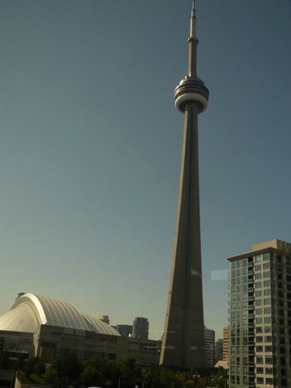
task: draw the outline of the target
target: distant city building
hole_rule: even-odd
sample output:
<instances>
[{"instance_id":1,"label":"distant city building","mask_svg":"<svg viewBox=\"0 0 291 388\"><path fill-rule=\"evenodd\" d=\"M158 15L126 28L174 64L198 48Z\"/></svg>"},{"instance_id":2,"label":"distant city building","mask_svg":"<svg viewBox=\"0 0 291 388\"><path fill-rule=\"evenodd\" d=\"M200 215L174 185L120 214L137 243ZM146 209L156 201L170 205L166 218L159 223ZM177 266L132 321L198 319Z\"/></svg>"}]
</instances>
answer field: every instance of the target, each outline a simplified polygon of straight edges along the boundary
<instances>
[{"instance_id":1,"label":"distant city building","mask_svg":"<svg viewBox=\"0 0 291 388\"><path fill-rule=\"evenodd\" d=\"M119 324L115 326L115 328L119 333L121 336L128 337L132 336L132 332L133 326L131 325L123 324Z\"/></svg>"},{"instance_id":2,"label":"distant city building","mask_svg":"<svg viewBox=\"0 0 291 388\"><path fill-rule=\"evenodd\" d=\"M229 258L229 313L230 335L230 351L229 388L263 388L267 387L282 388L291 387L291 281L291 244L278 240L274 240L253 246L252 251Z\"/></svg>"},{"instance_id":3,"label":"distant city building","mask_svg":"<svg viewBox=\"0 0 291 388\"><path fill-rule=\"evenodd\" d=\"M101 317L99 319L104 322L108 324L109 326L110 322L109 317L108 315L101 315Z\"/></svg>"},{"instance_id":4,"label":"distant city building","mask_svg":"<svg viewBox=\"0 0 291 388\"><path fill-rule=\"evenodd\" d=\"M223 328L223 358L221 358L225 361L229 361L229 336L230 332L229 330L229 326Z\"/></svg>"},{"instance_id":5,"label":"distant city building","mask_svg":"<svg viewBox=\"0 0 291 388\"><path fill-rule=\"evenodd\" d=\"M215 364L219 361L223 360L223 339L218 339L215 343Z\"/></svg>"},{"instance_id":6,"label":"distant city building","mask_svg":"<svg viewBox=\"0 0 291 388\"><path fill-rule=\"evenodd\" d=\"M149 323L147 318L140 317L136 317L133 322L132 335L133 338L148 339L149 327Z\"/></svg>"},{"instance_id":7,"label":"distant city building","mask_svg":"<svg viewBox=\"0 0 291 388\"><path fill-rule=\"evenodd\" d=\"M214 367L215 361L215 331L210 329L207 329L205 326L205 347L206 363L206 367Z\"/></svg>"}]
</instances>

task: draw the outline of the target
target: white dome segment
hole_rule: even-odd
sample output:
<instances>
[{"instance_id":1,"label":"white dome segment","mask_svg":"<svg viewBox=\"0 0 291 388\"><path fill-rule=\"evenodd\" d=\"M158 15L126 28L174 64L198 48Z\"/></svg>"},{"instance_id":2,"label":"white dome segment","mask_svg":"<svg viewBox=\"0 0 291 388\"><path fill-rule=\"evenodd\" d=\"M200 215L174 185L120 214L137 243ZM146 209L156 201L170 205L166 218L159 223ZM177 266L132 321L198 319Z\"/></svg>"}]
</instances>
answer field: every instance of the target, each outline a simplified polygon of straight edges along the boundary
<instances>
[{"instance_id":1,"label":"white dome segment","mask_svg":"<svg viewBox=\"0 0 291 388\"><path fill-rule=\"evenodd\" d=\"M40 325L47 325L66 328L77 329L87 331L92 331L101 334L121 336L114 328L102 321L87 314L82 313L69 303L52 298L37 295L30 293L26 293L17 299L15 303L9 311L1 315L0 316L0 331L11 331L35 333Z\"/></svg>"},{"instance_id":2,"label":"white dome segment","mask_svg":"<svg viewBox=\"0 0 291 388\"><path fill-rule=\"evenodd\" d=\"M23 303L1 315L0 316L0 331L3 331L35 333L40 324L39 319L37 316L35 311L31 307L28 303Z\"/></svg>"}]
</instances>

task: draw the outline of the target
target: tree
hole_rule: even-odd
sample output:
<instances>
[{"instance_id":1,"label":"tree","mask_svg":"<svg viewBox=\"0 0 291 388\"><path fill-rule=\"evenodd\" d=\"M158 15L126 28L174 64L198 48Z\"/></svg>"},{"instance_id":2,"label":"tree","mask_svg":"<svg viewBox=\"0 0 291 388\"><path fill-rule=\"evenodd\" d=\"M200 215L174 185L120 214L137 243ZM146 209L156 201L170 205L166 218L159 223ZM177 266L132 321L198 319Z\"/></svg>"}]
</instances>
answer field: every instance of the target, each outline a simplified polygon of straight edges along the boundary
<instances>
[{"instance_id":1,"label":"tree","mask_svg":"<svg viewBox=\"0 0 291 388\"><path fill-rule=\"evenodd\" d=\"M63 352L60 356L57 361L57 371L58 377L67 377L70 381L74 381L78 379L79 379L81 373L82 367L81 363L75 353L69 350Z\"/></svg>"},{"instance_id":2,"label":"tree","mask_svg":"<svg viewBox=\"0 0 291 388\"><path fill-rule=\"evenodd\" d=\"M106 386L110 387L114 384L116 386L118 382L119 374L118 363L110 360L103 359L97 356L93 356L85 362L83 371L81 376L81 380L84 385L89 386Z\"/></svg>"},{"instance_id":3,"label":"tree","mask_svg":"<svg viewBox=\"0 0 291 388\"><path fill-rule=\"evenodd\" d=\"M7 354L8 353L2 352L0 354L0 369L10 369L12 364Z\"/></svg>"},{"instance_id":4,"label":"tree","mask_svg":"<svg viewBox=\"0 0 291 388\"><path fill-rule=\"evenodd\" d=\"M122 387L126 386L127 387L134 386L142 383L142 377L141 370L140 368L136 366L136 362L135 359L129 358L129 359L122 361L119 363L119 367L120 379Z\"/></svg>"}]
</instances>

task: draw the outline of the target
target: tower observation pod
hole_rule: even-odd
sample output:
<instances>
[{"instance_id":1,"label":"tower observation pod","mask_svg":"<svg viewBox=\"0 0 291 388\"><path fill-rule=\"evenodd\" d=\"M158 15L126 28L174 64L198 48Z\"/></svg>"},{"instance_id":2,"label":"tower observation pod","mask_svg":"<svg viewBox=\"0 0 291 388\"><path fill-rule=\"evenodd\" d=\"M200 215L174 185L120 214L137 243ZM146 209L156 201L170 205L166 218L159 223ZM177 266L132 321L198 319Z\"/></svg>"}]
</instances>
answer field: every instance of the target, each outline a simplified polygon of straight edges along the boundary
<instances>
[{"instance_id":1,"label":"tower observation pod","mask_svg":"<svg viewBox=\"0 0 291 388\"><path fill-rule=\"evenodd\" d=\"M206 110L208 103L209 92L202 80L197 77L196 71L197 57L196 14L195 1L193 0L190 24L190 35L188 41L189 58L188 67L188 74L175 89L174 94L176 108L184 114L184 133L178 206L172 266L164 331L161 349L160 364L184 368L205 367L204 319L203 308L201 251L200 222L199 187L198 140L198 114Z\"/></svg>"}]
</instances>

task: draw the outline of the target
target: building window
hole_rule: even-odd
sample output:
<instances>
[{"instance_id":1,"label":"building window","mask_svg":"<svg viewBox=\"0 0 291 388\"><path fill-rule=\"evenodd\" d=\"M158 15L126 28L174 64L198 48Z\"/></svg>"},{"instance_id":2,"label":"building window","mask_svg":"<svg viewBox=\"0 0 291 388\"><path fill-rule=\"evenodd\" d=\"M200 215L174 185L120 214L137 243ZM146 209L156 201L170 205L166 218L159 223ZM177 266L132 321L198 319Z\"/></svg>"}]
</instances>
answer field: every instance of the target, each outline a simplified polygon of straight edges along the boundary
<instances>
[{"instance_id":1,"label":"building window","mask_svg":"<svg viewBox=\"0 0 291 388\"><path fill-rule=\"evenodd\" d=\"M261 288L262 286L262 282L255 282L255 288Z\"/></svg>"},{"instance_id":2,"label":"building window","mask_svg":"<svg viewBox=\"0 0 291 388\"><path fill-rule=\"evenodd\" d=\"M263 352L263 346L256 346L256 352Z\"/></svg>"},{"instance_id":3,"label":"building window","mask_svg":"<svg viewBox=\"0 0 291 388\"><path fill-rule=\"evenodd\" d=\"M263 364L263 357L259 356L260 357L256 357L256 363L259 364Z\"/></svg>"},{"instance_id":4,"label":"building window","mask_svg":"<svg viewBox=\"0 0 291 388\"><path fill-rule=\"evenodd\" d=\"M271 284L270 280L265 280L264 282L264 286L267 287L269 287Z\"/></svg>"},{"instance_id":5,"label":"building window","mask_svg":"<svg viewBox=\"0 0 291 388\"><path fill-rule=\"evenodd\" d=\"M248 326L248 319L243 319L243 321L242 322L244 327Z\"/></svg>"},{"instance_id":6,"label":"building window","mask_svg":"<svg viewBox=\"0 0 291 388\"><path fill-rule=\"evenodd\" d=\"M256 275L255 273L255 279L261 279L262 278L262 274L261 273L257 273Z\"/></svg>"},{"instance_id":7,"label":"building window","mask_svg":"<svg viewBox=\"0 0 291 388\"><path fill-rule=\"evenodd\" d=\"M263 318L260 317L256 318L256 324L262 324L262 319Z\"/></svg>"},{"instance_id":8,"label":"building window","mask_svg":"<svg viewBox=\"0 0 291 388\"><path fill-rule=\"evenodd\" d=\"M261 315L262 313L262 308L259 308L255 310L256 315Z\"/></svg>"},{"instance_id":9,"label":"building window","mask_svg":"<svg viewBox=\"0 0 291 388\"><path fill-rule=\"evenodd\" d=\"M262 377L257 377L257 383L260 384L264 384L264 378Z\"/></svg>"},{"instance_id":10,"label":"building window","mask_svg":"<svg viewBox=\"0 0 291 388\"><path fill-rule=\"evenodd\" d=\"M265 261L270 260L270 253L264 253L263 256L263 260Z\"/></svg>"},{"instance_id":11,"label":"building window","mask_svg":"<svg viewBox=\"0 0 291 388\"><path fill-rule=\"evenodd\" d=\"M264 296L268 296L271 295L271 289L269 288L267 289L265 289L264 292Z\"/></svg>"},{"instance_id":12,"label":"building window","mask_svg":"<svg viewBox=\"0 0 291 388\"><path fill-rule=\"evenodd\" d=\"M262 291L261 290L257 290L256 292L255 290L255 296L257 297L261 297L262 295Z\"/></svg>"},{"instance_id":13,"label":"building window","mask_svg":"<svg viewBox=\"0 0 291 388\"><path fill-rule=\"evenodd\" d=\"M265 338L265 342L272 342L272 336L266 336Z\"/></svg>"},{"instance_id":14,"label":"building window","mask_svg":"<svg viewBox=\"0 0 291 388\"><path fill-rule=\"evenodd\" d=\"M261 262L261 256L255 256L255 262Z\"/></svg>"},{"instance_id":15,"label":"building window","mask_svg":"<svg viewBox=\"0 0 291 388\"><path fill-rule=\"evenodd\" d=\"M257 306L261 306L262 304L262 299L258 299L255 301L255 305Z\"/></svg>"},{"instance_id":16,"label":"building window","mask_svg":"<svg viewBox=\"0 0 291 388\"><path fill-rule=\"evenodd\" d=\"M257 336L256 338L256 342L263 342L263 337L261 336Z\"/></svg>"},{"instance_id":17,"label":"building window","mask_svg":"<svg viewBox=\"0 0 291 388\"><path fill-rule=\"evenodd\" d=\"M266 278L270 277L270 271L265 272L263 273L263 277Z\"/></svg>"},{"instance_id":18,"label":"building window","mask_svg":"<svg viewBox=\"0 0 291 388\"><path fill-rule=\"evenodd\" d=\"M268 364L273 364L273 360L272 357L268 356L266 356L265 359L265 363Z\"/></svg>"},{"instance_id":19,"label":"building window","mask_svg":"<svg viewBox=\"0 0 291 388\"><path fill-rule=\"evenodd\" d=\"M271 317L264 317L264 323L271 323Z\"/></svg>"},{"instance_id":20,"label":"building window","mask_svg":"<svg viewBox=\"0 0 291 388\"><path fill-rule=\"evenodd\" d=\"M270 267L270 262L265 262L267 263L263 263L263 269L269 269Z\"/></svg>"},{"instance_id":21,"label":"building window","mask_svg":"<svg viewBox=\"0 0 291 388\"><path fill-rule=\"evenodd\" d=\"M264 368L260 367L257 367L256 369L256 373L259 374L263 374L264 372Z\"/></svg>"},{"instance_id":22,"label":"building window","mask_svg":"<svg viewBox=\"0 0 291 388\"><path fill-rule=\"evenodd\" d=\"M271 304L271 298L268 298L264 299L264 305L268 305Z\"/></svg>"},{"instance_id":23,"label":"building window","mask_svg":"<svg viewBox=\"0 0 291 388\"><path fill-rule=\"evenodd\" d=\"M260 271L261 269L261 264L257 264L256 266L255 264L255 271Z\"/></svg>"},{"instance_id":24,"label":"building window","mask_svg":"<svg viewBox=\"0 0 291 388\"><path fill-rule=\"evenodd\" d=\"M263 256L264 261L270 260L271 255L270 255L269 251L268 253L264 253Z\"/></svg>"},{"instance_id":25,"label":"building window","mask_svg":"<svg viewBox=\"0 0 291 388\"><path fill-rule=\"evenodd\" d=\"M281 357L280 361L282 366L286 365L286 363L285 358ZM281 371L281 373L282 373L282 372Z\"/></svg>"}]
</instances>

